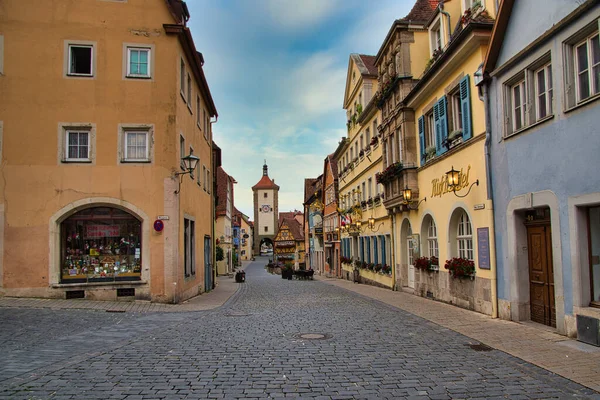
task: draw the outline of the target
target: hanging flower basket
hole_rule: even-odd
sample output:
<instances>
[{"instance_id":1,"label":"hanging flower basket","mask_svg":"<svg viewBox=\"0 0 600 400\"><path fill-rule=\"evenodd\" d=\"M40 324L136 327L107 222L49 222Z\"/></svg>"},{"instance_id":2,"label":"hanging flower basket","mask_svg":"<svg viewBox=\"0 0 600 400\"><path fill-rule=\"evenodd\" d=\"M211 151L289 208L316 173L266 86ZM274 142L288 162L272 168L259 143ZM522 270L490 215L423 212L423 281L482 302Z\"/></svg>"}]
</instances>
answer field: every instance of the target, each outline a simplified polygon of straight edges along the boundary
<instances>
[{"instance_id":1,"label":"hanging flower basket","mask_svg":"<svg viewBox=\"0 0 600 400\"><path fill-rule=\"evenodd\" d=\"M445 269L449 270L450 275L454 278L458 278L460 279L465 278L469 278L474 279L475 270L475 266L474 261L468 259L457 257L455 257L450 260L447 260L445 264Z\"/></svg>"},{"instance_id":2,"label":"hanging flower basket","mask_svg":"<svg viewBox=\"0 0 600 400\"><path fill-rule=\"evenodd\" d=\"M401 162L397 162L388 166L385 170L380 173L376 173L376 182L381 184L385 184L400 174L403 169L403 166Z\"/></svg>"}]
</instances>

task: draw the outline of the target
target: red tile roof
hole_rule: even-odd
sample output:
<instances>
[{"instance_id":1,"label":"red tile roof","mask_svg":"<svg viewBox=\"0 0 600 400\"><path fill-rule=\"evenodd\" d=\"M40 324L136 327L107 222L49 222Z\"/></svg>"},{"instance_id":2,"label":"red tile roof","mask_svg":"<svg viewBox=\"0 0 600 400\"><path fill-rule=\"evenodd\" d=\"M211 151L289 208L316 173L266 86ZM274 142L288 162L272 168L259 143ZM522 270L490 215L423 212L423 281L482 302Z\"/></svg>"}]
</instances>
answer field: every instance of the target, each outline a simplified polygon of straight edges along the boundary
<instances>
[{"instance_id":1,"label":"red tile roof","mask_svg":"<svg viewBox=\"0 0 600 400\"><path fill-rule=\"evenodd\" d=\"M375 66L375 61L376 57L375 56L359 54L359 56L362 61L364 65L367 69L369 73L369 75L373 75L377 76L378 74L377 68Z\"/></svg>"},{"instance_id":2,"label":"red tile roof","mask_svg":"<svg viewBox=\"0 0 600 400\"><path fill-rule=\"evenodd\" d=\"M302 224L297 221L296 219L292 218L286 218L281 222L285 222L289 228L291 234L294 238L295 241L303 241L304 239L304 233ZM282 224L283 223L280 223L280 228Z\"/></svg>"},{"instance_id":3,"label":"red tile roof","mask_svg":"<svg viewBox=\"0 0 600 400\"><path fill-rule=\"evenodd\" d=\"M315 183L320 179L318 178L306 178L304 181L305 186L304 191L304 202L306 203L315 192L316 191L316 187Z\"/></svg>"},{"instance_id":4,"label":"red tile roof","mask_svg":"<svg viewBox=\"0 0 600 400\"><path fill-rule=\"evenodd\" d=\"M422 22L428 21L431 16L441 0L416 0L415 4L407 16L401 19L405 21Z\"/></svg>"},{"instance_id":5,"label":"red tile roof","mask_svg":"<svg viewBox=\"0 0 600 400\"><path fill-rule=\"evenodd\" d=\"M275 184L276 183L267 176L269 175L263 175L259 182L252 187L253 190L262 189L279 189L279 186Z\"/></svg>"}]
</instances>

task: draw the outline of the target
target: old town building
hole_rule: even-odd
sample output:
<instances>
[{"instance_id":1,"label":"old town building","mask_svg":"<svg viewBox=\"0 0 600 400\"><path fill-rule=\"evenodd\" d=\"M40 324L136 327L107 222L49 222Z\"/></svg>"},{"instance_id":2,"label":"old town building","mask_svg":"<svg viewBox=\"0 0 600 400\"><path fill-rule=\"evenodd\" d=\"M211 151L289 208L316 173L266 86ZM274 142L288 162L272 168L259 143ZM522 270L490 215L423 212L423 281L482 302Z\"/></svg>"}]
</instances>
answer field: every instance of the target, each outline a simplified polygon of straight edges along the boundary
<instances>
[{"instance_id":1,"label":"old town building","mask_svg":"<svg viewBox=\"0 0 600 400\"><path fill-rule=\"evenodd\" d=\"M336 158L336 154L331 154L324 159L323 185L321 200L323 207L323 238L325 250L324 255L325 258L324 271L326 275L337 277L341 277L340 250L340 236L338 205L338 166Z\"/></svg>"},{"instance_id":2,"label":"old town building","mask_svg":"<svg viewBox=\"0 0 600 400\"><path fill-rule=\"evenodd\" d=\"M516 321L532 321L554 327L560 333L597 343L599 330L590 328L600 320L600 180L596 168L600 143L597 126L600 94L600 45L598 26L600 7L597 1L561 2L503 0L484 68L486 82L482 86L484 97L488 103L490 167L495 214L496 249L498 260L498 302L500 318Z\"/></svg>"},{"instance_id":3,"label":"old town building","mask_svg":"<svg viewBox=\"0 0 600 400\"><path fill-rule=\"evenodd\" d=\"M381 114L378 108L378 82L374 56L350 54L344 99L344 108L347 113L348 136L340 143L336 152L338 163L340 194L339 198L340 222L342 235L341 242L342 277L389 288L393 287L393 278L391 265L392 229L391 222L383 203L383 186L378 183L382 169L382 153L381 136L377 129Z\"/></svg>"},{"instance_id":4,"label":"old town building","mask_svg":"<svg viewBox=\"0 0 600 400\"><path fill-rule=\"evenodd\" d=\"M324 274L324 254L323 231L323 204L321 200L322 188L322 175L316 178L309 178L305 179L304 196L304 226L305 238L306 260L306 268L316 270L319 274Z\"/></svg>"},{"instance_id":5,"label":"old town building","mask_svg":"<svg viewBox=\"0 0 600 400\"><path fill-rule=\"evenodd\" d=\"M303 219L302 213L294 213L294 216L283 216L280 219L276 236L274 240L274 257L275 261L290 265L295 269L300 269L300 267L305 265L305 253L304 232L302 223Z\"/></svg>"},{"instance_id":6,"label":"old town building","mask_svg":"<svg viewBox=\"0 0 600 400\"><path fill-rule=\"evenodd\" d=\"M212 138L211 125L217 113L203 70L204 56L196 50L187 22L189 15L185 2L178 0L69 2L68 7L57 7L57 2L26 2L11 0L2 2L0 42L0 135L2 142L0 235L3 248L0 263L0 291L9 296L80 297L99 299L133 298L164 302L179 302L211 289L213 204L211 192ZM197 163L192 170L188 162Z\"/></svg>"},{"instance_id":7,"label":"old town building","mask_svg":"<svg viewBox=\"0 0 600 400\"><path fill-rule=\"evenodd\" d=\"M396 237L398 274L397 285L416 294L443 301L490 315L496 316L495 276L493 208L486 174L485 147L486 136L484 103L478 98L476 85L493 27L495 11L492 2L470 3L450 1L440 4L428 17L420 31L414 33L415 38L419 37L428 44L428 54L420 61L426 61L423 71L410 71L421 75L407 95L391 109L393 113L399 108L410 110L411 118L404 118L396 130L401 139L398 147L400 168L409 168L416 173L416 181L409 179L396 186L404 204L395 209L398 232ZM405 152L405 144L417 150ZM407 159L403 157L406 152L412 155ZM410 141L404 140L409 135Z\"/></svg>"},{"instance_id":8,"label":"old town building","mask_svg":"<svg viewBox=\"0 0 600 400\"><path fill-rule=\"evenodd\" d=\"M237 183L234 178L226 173L222 167L218 167L216 177L217 196L216 203L215 238L220 258L222 253L222 259L216 261L217 274L222 275L232 274L234 266L234 257L235 251L233 229L234 216L233 212L234 208L234 184Z\"/></svg>"},{"instance_id":9,"label":"old town building","mask_svg":"<svg viewBox=\"0 0 600 400\"><path fill-rule=\"evenodd\" d=\"M249 220L249 217L244 214L239 210L235 209L235 214L237 217L239 223L238 244L238 256L240 260L248 261L252 259L253 255L253 232L252 221ZM234 245L236 237L234 233Z\"/></svg>"}]
</instances>

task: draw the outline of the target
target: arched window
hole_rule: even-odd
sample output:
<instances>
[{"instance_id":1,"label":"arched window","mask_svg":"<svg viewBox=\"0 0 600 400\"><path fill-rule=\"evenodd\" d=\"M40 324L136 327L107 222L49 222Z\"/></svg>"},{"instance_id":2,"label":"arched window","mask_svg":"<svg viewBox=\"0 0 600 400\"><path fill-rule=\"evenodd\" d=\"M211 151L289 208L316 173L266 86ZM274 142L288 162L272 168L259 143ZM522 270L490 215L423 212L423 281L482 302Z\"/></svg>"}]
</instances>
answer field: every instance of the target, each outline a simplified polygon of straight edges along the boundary
<instances>
[{"instance_id":1,"label":"arched window","mask_svg":"<svg viewBox=\"0 0 600 400\"><path fill-rule=\"evenodd\" d=\"M471 260L475 259L474 258L473 245L472 233L472 229L470 221L468 216L466 212L462 211L459 218L458 223L457 237L458 255L459 257Z\"/></svg>"},{"instance_id":2,"label":"arched window","mask_svg":"<svg viewBox=\"0 0 600 400\"><path fill-rule=\"evenodd\" d=\"M141 280L141 222L135 217L127 212L120 209L109 207L95 207L82 210L70 216L61 223L61 283L76 283Z\"/></svg>"},{"instance_id":3,"label":"arched window","mask_svg":"<svg viewBox=\"0 0 600 400\"><path fill-rule=\"evenodd\" d=\"M439 258L439 252L437 234L437 228L433 218L430 218L429 221L427 235L428 249L429 257L435 257Z\"/></svg>"}]
</instances>

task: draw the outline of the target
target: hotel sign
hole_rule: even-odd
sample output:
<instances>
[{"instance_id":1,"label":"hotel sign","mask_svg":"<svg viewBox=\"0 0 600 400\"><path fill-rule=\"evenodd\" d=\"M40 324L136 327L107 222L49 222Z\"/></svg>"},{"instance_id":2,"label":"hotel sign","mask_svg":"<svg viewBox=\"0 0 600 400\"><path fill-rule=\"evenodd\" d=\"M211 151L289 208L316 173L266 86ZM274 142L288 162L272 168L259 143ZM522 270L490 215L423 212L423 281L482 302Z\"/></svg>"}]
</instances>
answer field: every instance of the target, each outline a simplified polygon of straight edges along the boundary
<instances>
[{"instance_id":1,"label":"hotel sign","mask_svg":"<svg viewBox=\"0 0 600 400\"><path fill-rule=\"evenodd\" d=\"M445 174L439 179L437 178L432 180L432 190L431 197L440 197L445 194L454 191L448 187L446 175ZM469 186L469 175L471 167L470 165L467 167L466 174L463 168L459 171L459 178L458 185L455 189L455 191L458 191Z\"/></svg>"}]
</instances>

